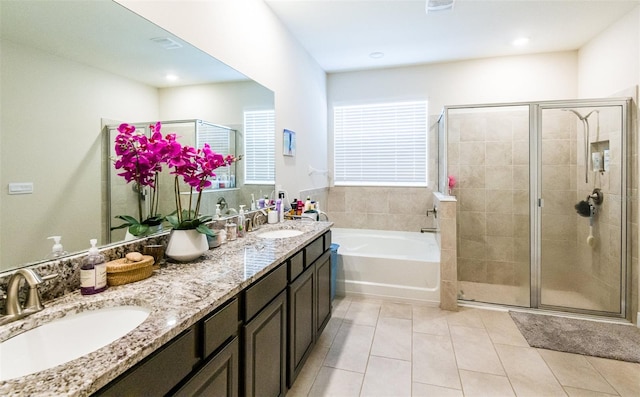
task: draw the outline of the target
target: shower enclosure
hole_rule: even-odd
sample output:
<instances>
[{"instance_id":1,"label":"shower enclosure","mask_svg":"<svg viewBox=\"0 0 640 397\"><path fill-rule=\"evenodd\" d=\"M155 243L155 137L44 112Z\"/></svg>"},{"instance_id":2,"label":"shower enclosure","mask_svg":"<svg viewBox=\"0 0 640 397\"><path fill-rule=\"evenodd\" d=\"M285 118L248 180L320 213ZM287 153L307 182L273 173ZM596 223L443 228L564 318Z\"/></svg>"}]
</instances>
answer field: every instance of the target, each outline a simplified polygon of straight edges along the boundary
<instances>
[{"instance_id":1,"label":"shower enclosure","mask_svg":"<svg viewBox=\"0 0 640 397\"><path fill-rule=\"evenodd\" d=\"M457 260L459 298L463 300L620 317L628 316L626 303L630 300L630 269L627 246L628 219L627 214L630 148L628 142L630 99L558 101L444 107L440 157L441 180L454 175L458 182L452 193L457 197L458 256Z\"/></svg>"}]
</instances>

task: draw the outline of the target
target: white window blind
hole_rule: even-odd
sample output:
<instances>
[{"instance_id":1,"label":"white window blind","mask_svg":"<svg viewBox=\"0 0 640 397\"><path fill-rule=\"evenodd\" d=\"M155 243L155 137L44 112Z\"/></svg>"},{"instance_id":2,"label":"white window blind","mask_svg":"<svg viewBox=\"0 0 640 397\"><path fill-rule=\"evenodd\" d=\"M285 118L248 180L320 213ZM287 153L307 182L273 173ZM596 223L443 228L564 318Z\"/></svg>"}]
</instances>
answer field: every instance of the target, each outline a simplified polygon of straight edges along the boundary
<instances>
[{"instance_id":1,"label":"white window blind","mask_svg":"<svg viewBox=\"0 0 640 397\"><path fill-rule=\"evenodd\" d=\"M220 126L199 120L197 127L196 142L197 148L202 148L206 142L214 152L221 154L225 156L228 154L233 152L230 141L231 135L231 130L227 127ZM235 167L234 165L216 168L215 173L218 180L229 180L234 173Z\"/></svg>"},{"instance_id":2,"label":"white window blind","mask_svg":"<svg viewBox=\"0 0 640 397\"><path fill-rule=\"evenodd\" d=\"M336 185L403 186L427 186L427 101L418 102L408 102L334 107L334 178Z\"/></svg>"},{"instance_id":3,"label":"white window blind","mask_svg":"<svg viewBox=\"0 0 640 397\"><path fill-rule=\"evenodd\" d=\"M244 140L245 156L243 160L245 167L245 184L275 184L275 115L274 110L267 110L265 111L246 111L244 114Z\"/></svg>"}]
</instances>

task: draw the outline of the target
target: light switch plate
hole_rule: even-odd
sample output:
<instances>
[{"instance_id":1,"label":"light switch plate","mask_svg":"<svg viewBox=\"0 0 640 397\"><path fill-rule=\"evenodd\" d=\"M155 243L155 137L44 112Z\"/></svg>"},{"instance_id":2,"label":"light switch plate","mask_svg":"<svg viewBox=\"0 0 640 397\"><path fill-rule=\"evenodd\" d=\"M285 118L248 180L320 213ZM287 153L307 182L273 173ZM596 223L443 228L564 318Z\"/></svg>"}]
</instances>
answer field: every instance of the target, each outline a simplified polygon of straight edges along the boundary
<instances>
[{"instance_id":1,"label":"light switch plate","mask_svg":"<svg viewBox=\"0 0 640 397\"><path fill-rule=\"evenodd\" d=\"M11 195L24 194L32 194L33 192L34 187L32 182L23 182L21 183L9 183L8 187L9 189L9 194Z\"/></svg>"}]
</instances>

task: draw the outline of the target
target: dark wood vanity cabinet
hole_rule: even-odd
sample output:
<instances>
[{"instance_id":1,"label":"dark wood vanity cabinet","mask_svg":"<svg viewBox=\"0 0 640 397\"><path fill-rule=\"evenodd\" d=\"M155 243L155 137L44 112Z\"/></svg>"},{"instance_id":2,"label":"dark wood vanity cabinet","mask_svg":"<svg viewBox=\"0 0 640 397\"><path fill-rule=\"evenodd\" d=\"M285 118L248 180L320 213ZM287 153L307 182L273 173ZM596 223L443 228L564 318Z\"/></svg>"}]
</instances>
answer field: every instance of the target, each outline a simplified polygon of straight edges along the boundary
<instances>
[{"instance_id":1,"label":"dark wood vanity cabinet","mask_svg":"<svg viewBox=\"0 0 640 397\"><path fill-rule=\"evenodd\" d=\"M291 387L316 343L319 336L331 317L331 306L330 285L331 281L330 250L330 233L326 233L308 245L299 253L304 255L301 267L299 254L292 257L289 261L289 283L288 290L289 320L288 354L287 385Z\"/></svg>"},{"instance_id":2,"label":"dark wood vanity cabinet","mask_svg":"<svg viewBox=\"0 0 640 397\"><path fill-rule=\"evenodd\" d=\"M331 316L330 284L331 280L330 252L331 236L328 231L306 246L199 321L151 355L100 390L95 394L109 396L169 395L184 396L222 396L226 397L251 396L267 397L284 396L294 381Z\"/></svg>"}]
</instances>

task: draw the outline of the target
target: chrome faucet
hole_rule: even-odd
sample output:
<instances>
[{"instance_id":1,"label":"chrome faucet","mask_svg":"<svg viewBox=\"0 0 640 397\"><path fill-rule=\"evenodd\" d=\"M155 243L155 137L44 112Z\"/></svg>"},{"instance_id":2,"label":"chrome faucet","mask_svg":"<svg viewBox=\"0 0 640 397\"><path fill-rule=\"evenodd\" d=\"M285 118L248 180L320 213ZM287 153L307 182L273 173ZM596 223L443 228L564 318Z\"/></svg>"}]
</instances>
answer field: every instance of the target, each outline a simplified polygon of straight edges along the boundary
<instances>
[{"instance_id":1,"label":"chrome faucet","mask_svg":"<svg viewBox=\"0 0 640 397\"><path fill-rule=\"evenodd\" d=\"M38 289L38 285L47 280L53 279L59 275L53 274L42 277L37 274L33 269L19 269L12 275L8 281L4 315L0 316L0 325L12 322L44 309ZM19 300L19 290L21 279L25 280L29 286L29 292L24 307L21 307Z\"/></svg>"}]
</instances>

